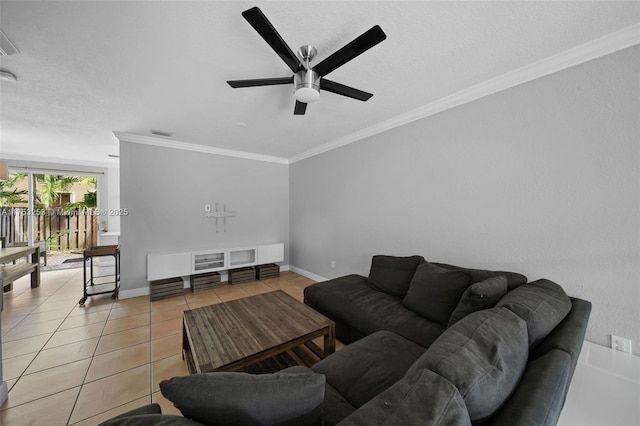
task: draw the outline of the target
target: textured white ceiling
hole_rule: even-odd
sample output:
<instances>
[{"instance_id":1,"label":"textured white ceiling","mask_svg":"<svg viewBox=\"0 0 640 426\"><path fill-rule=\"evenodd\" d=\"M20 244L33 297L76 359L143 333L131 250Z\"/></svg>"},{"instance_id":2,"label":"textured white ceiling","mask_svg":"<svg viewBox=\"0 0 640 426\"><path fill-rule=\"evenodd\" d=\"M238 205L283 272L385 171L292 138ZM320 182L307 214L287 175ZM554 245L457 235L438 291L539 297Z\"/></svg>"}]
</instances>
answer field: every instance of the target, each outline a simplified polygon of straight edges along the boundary
<instances>
[{"instance_id":1,"label":"textured white ceiling","mask_svg":"<svg viewBox=\"0 0 640 426\"><path fill-rule=\"evenodd\" d=\"M640 3L607 1L466 1L462 2L304 1L279 2L201 1L0 1L0 26L21 53L0 59L0 67L18 75L19 83L0 82L0 155L7 157L38 157L71 162L106 163L117 161L106 156L119 151L112 130L147 135L150 129L171 131L174 140L289 159L362 129L433 102L448 95L640 22ZM232 89L225 80L291 76L290 70L241 16L241 12L257 4L295 52L301 44L311 44L319 50L315 64L374 25L381 25L388 39L329 75L329 79L374 93L374 98L365 103L325 92L302 116L293 116L294 96L290 86Z\"/></svg>"}]
</instances>

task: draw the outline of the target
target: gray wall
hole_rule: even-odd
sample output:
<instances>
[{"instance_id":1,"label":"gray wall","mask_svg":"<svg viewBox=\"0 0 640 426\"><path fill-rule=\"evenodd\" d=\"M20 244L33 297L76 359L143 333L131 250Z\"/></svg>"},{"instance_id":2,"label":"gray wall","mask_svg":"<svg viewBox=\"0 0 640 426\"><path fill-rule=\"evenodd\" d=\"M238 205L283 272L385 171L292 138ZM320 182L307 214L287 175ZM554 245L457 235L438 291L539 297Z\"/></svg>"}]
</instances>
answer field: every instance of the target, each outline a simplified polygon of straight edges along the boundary
<instances>
[{"instance_id":1,"label":"gray wall","mask_svg":"<svg viewBox=\"0 0 640 426\"><path fill-rule=\"evenodd\" d=\"M121 291L125 294L141 294L149 288L146 276L146 254L151 252L244 246L267 242L285 242L285 257L284 264L288 264L289 228L289 180L288 165L242 159L125 142L120 143L120 208L128 209L129 215L121 217L121 255L123 260L121 272ZM215 219L205 217L204 205L216 202L226 203L227 210L237 211L237 216L227 219L227 231L216 232Z\"/></svg>"},{"instance_id":2,"label":"gray wall","mask_svg":"<svg viewBox=\"0 0 640 426\"><path fill-rule=\"evenodd\" d=\"M559 282L569 294L590 300L594 303L587 339L608 346L610 332L635 340L635 353L640 353L640 309L640 125L640 48L633 47L528 83L291 165L291 265L328 278L350 273L368 274L372 254L423 255L428 259L473 267L504 269L525 273L531 281L543 277ZM330 267L331 259L336 261L335 270Z\"/></svg>"}]
</instances>

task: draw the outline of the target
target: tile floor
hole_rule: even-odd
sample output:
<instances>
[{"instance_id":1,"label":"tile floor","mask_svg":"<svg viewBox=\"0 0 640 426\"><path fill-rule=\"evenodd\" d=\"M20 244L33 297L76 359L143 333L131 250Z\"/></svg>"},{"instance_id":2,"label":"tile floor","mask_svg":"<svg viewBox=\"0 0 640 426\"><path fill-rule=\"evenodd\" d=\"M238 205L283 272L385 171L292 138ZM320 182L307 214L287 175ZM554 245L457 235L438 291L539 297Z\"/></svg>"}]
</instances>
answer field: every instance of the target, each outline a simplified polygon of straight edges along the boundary
<instances>
[{"instance_id":1,"label":"tile floor","mask_svg":"<svg viewBox=\"0 0 640 426\"><path fill-rule=\"evenodd\" d=\"M31 425L95 425L122 412L152 402L158 402L165 413L180 414L159 392L159 381L172 377L187 374L181 354L182 336L182 311L281 288L301 301L304 287L314 282L290 271L282 272L280 278L222 287L151 302L148 296L114 301L109 295L89 297L85 307L79 307L78 302L82 295L82 268L42 272L40 288L30 289L28 276L15 282L13 291L4 294L4 308L1 319L3 376L9 386L9 399L0 409L0 425L10 426Z\"/></svg>"}]
</instances>

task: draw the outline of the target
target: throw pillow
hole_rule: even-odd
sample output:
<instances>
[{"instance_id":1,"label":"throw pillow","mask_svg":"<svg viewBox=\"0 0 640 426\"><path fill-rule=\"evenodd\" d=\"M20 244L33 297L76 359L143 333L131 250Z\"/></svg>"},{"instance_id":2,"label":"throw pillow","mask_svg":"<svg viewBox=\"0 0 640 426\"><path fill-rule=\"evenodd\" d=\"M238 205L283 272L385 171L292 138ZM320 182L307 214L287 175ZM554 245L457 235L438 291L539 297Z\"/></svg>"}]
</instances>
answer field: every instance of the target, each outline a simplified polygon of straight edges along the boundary
<instances>
[{"instance_id":1,"label":"throw pillow","mask_svg":"<svg viewBox=\"0 0 640 426\"><path fill-rule=\"evenodd\" d=\"M492 308L507 292L507 278L504 276L497 276L471 285L464 292L456 308L449 319L448 325L449 327L459 320L472 313L480 310Z\"/></svg>"},{"instance_id":2,"label":"throw pillow","mask_svg":"<svg viewBox=\"0 0 640 426\"><path fill-rule=\"evenodd\" d=\"M320 425L322 421L322 407L324 398L325 376L317 373L296 374L282 373L251 375L244 373L226 372L198 374L161 381L160 385L161 393L175 405L185 417L209 426L228 425L262 425Z\"/></svg>"},{"instance_id":3,"label":"throw pillow","mask_svg":"<svg viewBox=\"0 0 640 426\"><path fill-rule=\"evenodd\" d=\"M369 286L375 289L395 296L400 298L404 297L418 266L426 261L422 256L399 257L382 255L377 255L372 258L371 268L368 279Z\"/></svg>"},{"instance_id":4,"label":"throw pillow","mask_svg":"<svg viewBox=\"0 0 640 426\"><path fill-rule=\"evenodd\" d=\"M468 268L447 264L435 262L431 262L436 265L445 269L458 270L462 270L468 273L471 276L470 283L475 283L483 281L489 278L503 275L507 278L508 288L508 292L520 285L527 283L527 277L519 273L506 271L497 271Z\"/></svg>"},{"instance_id":5,"label":"throw pillow","mask_svg":"<svg viewBox=\"0 0 640 426\"><path fill-rule=\"evenodd\" d=\"M340 426L356 426L371 425L382 426L415 425L444 426L451 425L461 426L472 425L464 402L459 392L451 382L431 371L423 369L398 381L382 393L369 401L360 409L356 411L340 422Z\"/></svg>"},{"instance_id":6,"label":"throw pillow","mask_svg":"<svg viewBox=\"0 0 640 426\"><path fill-rule=\"evenodd\" d=\"M447 270L429 263L425 263L419 266L411 282L403 303L406 307L425 318L442 325L446 326L452 313L455 309L468 285L470 277L466 272L458 270Z\"/></svg>"},{"instance_id":7,"label":"throw pillow","mask_svg":"<svg viewBox=\"0 0 640 426\"><path fill-rule=\"evenodd\" d=\"M407 371L407 376L425 368L434 372L448 380L457 388L465 402L471 420L474 424L480 423L493 415L506 401L516 387L524 371L528 358L528 341L526 324L520 317L505 308L494 308L472 313L456 323L445 331Z\"/></svg>"},{"instance_id":8,"label":"throw pillow","mask_svg":"<svg viewBox=\"0 0 640 426\"><path fill-rule=\"evenodd\" d=\"M534 346L542 340L564 319L571 309L572 305L571 301L560 285L546 279L542 279L518 287L505 295L496 305L496 307L504 307L514 312L527 323L530 347Z\"/></svg>"}]
</instances>

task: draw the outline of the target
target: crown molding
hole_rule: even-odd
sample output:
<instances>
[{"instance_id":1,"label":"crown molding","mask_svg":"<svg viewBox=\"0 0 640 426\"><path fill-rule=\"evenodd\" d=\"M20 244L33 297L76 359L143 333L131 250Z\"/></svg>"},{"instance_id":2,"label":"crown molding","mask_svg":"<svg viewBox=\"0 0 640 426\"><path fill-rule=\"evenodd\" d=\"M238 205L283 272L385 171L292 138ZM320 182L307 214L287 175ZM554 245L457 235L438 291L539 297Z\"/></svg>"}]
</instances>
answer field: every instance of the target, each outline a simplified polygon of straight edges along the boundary
<instances>
[{"instance_id":1,"label":"crown molding","mask_svg":"<svg viewBox=\"0 0 640 426\"><path fill-rule=\"evenodd\" d=\"M640 24L636 24L575 47L473 86L377 124L337 139L315 148L289 158L291 164L349 144L383 132L436 114L464 104L571 67L615 52L635 45L640 44Z\"/></svg>"},{"instance_id":2,"label":"crown molding","mask_svg":"<svg viewBox=\"0 0 640 426\"><path fill-rule=\"evenodd\" d=\"M114 131L113 134L120 142L129 142L168 148L184 150L204 153L259 161L283 164L289 164L289 160L285 158L225 149L190 143L173 140L157 137Z\"/></svg>"}]
</instances>

